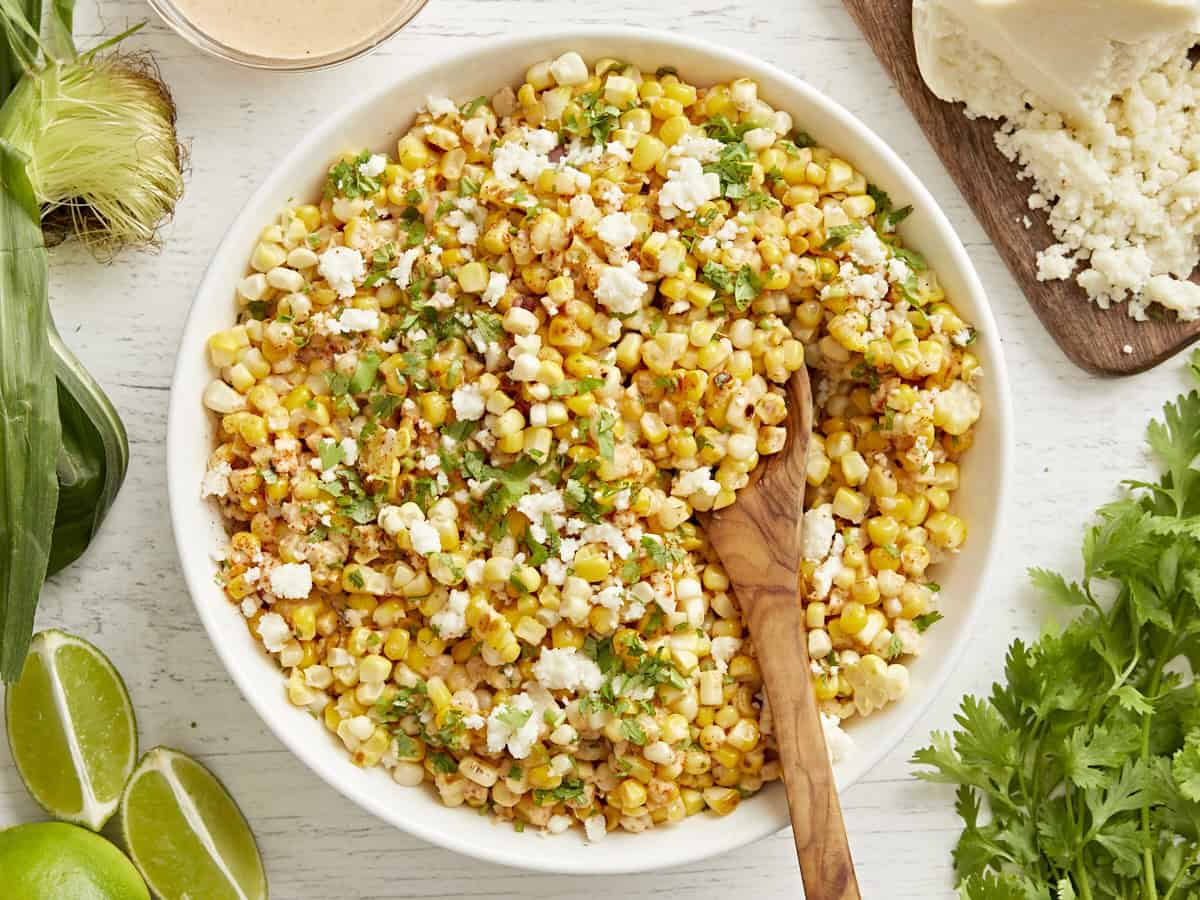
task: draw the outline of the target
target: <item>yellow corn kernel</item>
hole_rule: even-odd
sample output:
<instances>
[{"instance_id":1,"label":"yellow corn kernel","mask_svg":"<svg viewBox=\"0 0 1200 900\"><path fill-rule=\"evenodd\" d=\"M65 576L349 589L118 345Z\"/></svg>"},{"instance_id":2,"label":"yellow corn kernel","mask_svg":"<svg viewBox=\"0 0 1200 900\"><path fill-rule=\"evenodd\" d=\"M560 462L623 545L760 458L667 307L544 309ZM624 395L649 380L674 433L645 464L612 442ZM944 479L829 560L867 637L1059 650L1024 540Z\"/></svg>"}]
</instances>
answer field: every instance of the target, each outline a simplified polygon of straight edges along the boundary
<instances>
[{"instance_id":1,"label":"yellow corn kernel","mask_svg":"<svg viewBox=\"0 0 1200 900\"><path fill-rule=\"evenodd\" d=\"M644 133L639 138L632 152L631 167L638 172L646 172L653 168L666 153L666 145L656 137Z\"/></svg>"}]
</instances>

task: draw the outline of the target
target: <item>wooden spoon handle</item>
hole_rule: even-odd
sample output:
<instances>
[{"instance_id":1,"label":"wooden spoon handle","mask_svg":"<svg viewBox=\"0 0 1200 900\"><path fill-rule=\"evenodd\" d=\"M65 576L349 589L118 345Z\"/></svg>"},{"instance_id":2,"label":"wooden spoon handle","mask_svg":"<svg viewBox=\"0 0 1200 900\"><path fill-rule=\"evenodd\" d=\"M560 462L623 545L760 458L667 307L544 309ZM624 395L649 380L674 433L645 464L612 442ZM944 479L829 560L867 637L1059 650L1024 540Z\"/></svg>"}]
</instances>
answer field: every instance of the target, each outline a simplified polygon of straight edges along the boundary
<instances>
[{"instance_id":1,"label":"wooden spoon handle","mask_svg":"<svg viewBox=\"0 0 1200 900\"><path fill-rule=\"evenodd\" d=\"M769 702L807 900L861 900L814 691L801 605L793 591L776 590L760 586L753 601L745 603Z\"/></svg>"}]
</instances>

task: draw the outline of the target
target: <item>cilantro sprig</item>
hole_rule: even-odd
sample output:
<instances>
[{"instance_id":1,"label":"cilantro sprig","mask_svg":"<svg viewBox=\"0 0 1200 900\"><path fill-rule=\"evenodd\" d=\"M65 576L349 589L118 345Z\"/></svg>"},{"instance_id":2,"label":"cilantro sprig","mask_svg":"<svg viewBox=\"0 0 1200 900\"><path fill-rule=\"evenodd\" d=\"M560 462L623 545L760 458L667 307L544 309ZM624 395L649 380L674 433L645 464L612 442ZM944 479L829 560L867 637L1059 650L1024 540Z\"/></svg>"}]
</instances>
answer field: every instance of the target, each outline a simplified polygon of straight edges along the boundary
<instances>
[{"instance_id":1,"label":"cilantro sprig","mask_svg":"<svg viewBox=\"0 0 1200 900\"><path fill-rule=\"evenodd\" d=\"M1200 683L1180 673L1182 659L1193 672L1200 666L1200 473L1193 466L1200 453L1200 393L1193 391L1164 406L1164 419L1150 423L1147 439L1161 473L1156 482L1126 482L1126 496L1101 508L1084 537L1081 581L1040 569L1031 570L1032 582L1045 597L1079 614L1064 628L1030 644L1018 640L1009 647L1004 682L995 684L989 698L964 697L954 733L934 733L931 744L914 755L921 779L958 785L956 809L965 824L953 856L962 896L970 900L1100 900L1183 900L1200 894ZM1200 356L1193 356L1192 371L1200 379Z\"/></svg>"}]
</instances>

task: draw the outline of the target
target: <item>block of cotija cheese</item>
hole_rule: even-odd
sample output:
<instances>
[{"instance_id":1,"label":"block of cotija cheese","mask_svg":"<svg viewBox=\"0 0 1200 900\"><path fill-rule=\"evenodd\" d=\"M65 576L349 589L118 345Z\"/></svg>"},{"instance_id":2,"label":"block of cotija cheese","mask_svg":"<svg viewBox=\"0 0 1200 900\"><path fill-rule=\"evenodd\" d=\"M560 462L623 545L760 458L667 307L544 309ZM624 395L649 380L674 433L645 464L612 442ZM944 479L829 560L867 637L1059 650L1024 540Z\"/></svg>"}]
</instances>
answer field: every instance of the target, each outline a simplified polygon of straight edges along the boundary
<instances>
[{"instance_id":1,"label":"block of cotija cheese","mask_svg":"<svg viewBox=\"0 0 1200 900\"><path fill-rule=\"evenodd\" d=\"M1191 45L1200 12L1196 0L924 0L914 3L916 46L922 74L937 95L966 102L983 116L1009 115L1026 102L1060 113L1072 123L1097 121L1112 98L1124 92L1148 72ZM987 50L991 56L980 61L976 48ZM1000 71L990 71L998 60Z\"/></svg>"},{"instance_id":2,"label":"block of cotija cheese","mask_svg":"<svg viewBox=\"0 0 1200 900\"><path fill-rule=\"evenodd\" d=\"M1020 164L1033 186L1029 199L1031 209L1045 209L1057 242L1039 254L1039 277L1044 280L1072 278L1101 306L1127 301L1131 316L1145 318L1147 304L1158 303L1188 319L1200 317L1200 287L1186 280L1200 259L1200 75L1187 57L1200 28L1200 0L914 0L914 34L921 71L932 90L945 100L965 102L968 115L1002 119L996 138L1000 151Z\"/></svg>"}]
</instances>

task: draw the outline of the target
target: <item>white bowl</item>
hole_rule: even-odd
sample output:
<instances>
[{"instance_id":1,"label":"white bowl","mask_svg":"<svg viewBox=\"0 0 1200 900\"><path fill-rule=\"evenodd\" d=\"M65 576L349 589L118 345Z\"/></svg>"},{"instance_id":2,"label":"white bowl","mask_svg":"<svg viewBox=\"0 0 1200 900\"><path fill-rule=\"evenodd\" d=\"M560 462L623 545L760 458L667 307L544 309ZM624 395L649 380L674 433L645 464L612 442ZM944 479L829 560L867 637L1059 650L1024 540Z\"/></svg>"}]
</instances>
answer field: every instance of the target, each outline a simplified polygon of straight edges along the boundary
<instances>
[{"instance_id":1,"label":"white bowl","mask_svg":"<svg viewBox=\"0 0 1200 900\"><path fill-rule=\"evenodd\" d=\"M759 81L762 98L793 115L797 125L843 156L891 194L898 204L913 203L916 211L902 228L911 245L927 256L957 307L978 327L984 409L973 449L966 455L956 509L969 523L970 539L959 556L936 571L943 590L945 620L926 633L926 652L911 664L912 686L906 700L850 727L857 751L835 768L842 789L869 772L907 732L950 677L983 601L1009 478L1012 412L1004 362L989 303L963 247L928 191L890 148L851 114L805 82L748 56L676 34L621 28L572 29L485 42L446 61L404 75L375 94L335 113L289 154L247 202L215 254L192 306L181 343L169 409L167 457L170 505L176 541L189 591L217 652L243 694L279 739L317 774L350 799L387 822L431 842L487 861L541 871L609 874L644 871L688 863L736 848L788 826L783 790L777 784L741 804L731 816L719 819L704 815L638 835L616 833L590 846L575 832L547 840L497 824L468 810L445 808L429 790L398 786L380 769L360 770L318 720L288 703L280 671L249 635L240 613L214 582L216 569L210 553L224 535L215 505L200 499L200 483L213 442L213 423L201 404L202 389L212 377L204 346L209 334L230 326L235 313L233 285L243 274L258 232L291 198L317 194L331 158L349 148L391 149L429 93L464 99L520 83L529 64L574 48L590 60L611 55L651 71L664 64L677 67L682 78L703 85L747 75Z\"/></svg>"}]
</instances>

